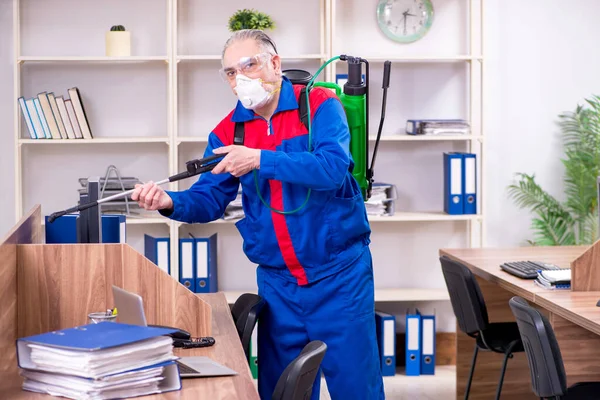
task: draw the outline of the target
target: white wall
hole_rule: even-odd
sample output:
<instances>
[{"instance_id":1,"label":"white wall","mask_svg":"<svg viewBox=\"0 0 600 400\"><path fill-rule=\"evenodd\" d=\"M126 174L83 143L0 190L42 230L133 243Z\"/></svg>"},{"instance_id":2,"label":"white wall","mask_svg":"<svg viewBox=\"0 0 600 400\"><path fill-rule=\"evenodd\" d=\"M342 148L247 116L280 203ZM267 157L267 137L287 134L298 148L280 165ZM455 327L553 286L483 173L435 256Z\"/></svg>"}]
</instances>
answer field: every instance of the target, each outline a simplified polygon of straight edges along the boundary
<instances>
[{"instance_id":1,"label":"white wall","mask_svg":"<svg viewBox=\"0 0 600 400\"><path fill-rule=\"evenodd\" d=\"M559 0L496 0L488 1L486 22L487 92L485 109L487 145L487 241L490 246L522 245L526 239L531 238L529 212L518 210L507 198L506 187L511 183L515 172L535 173L540 184L559 199L564 199L562 180L564 170L560 161L564 156L560 131L557 126L558 115L564 111L571 111L593 94L600 94L600 54L597 49L597 39L600 33L597 17L600 13L600 2L593 0L577 0L566 3Z\"/></svg>"},{"instance_id":2,"label":"white wall","mask_svg":"<svg viewBox=\"0 0 600 400\"><path fill-rule=\"evenodd\" d=\"M597 90L600 83L600 57L595 50L595 39L600 32L594 16L600 12L600 3L590 0L575 0L567 10L559 0L486 0L486 86L485 109L487 241L490 246L518 245L529 237L529 216L507 201L506 189L515 171L536 173L544 187L560 196L562 186L561 147L555 122L560 112L573 109L577 103ZM118 114L123 95L129 101L139 95L113 87L115 81L125 82L136 66L116 66L113 74L104 75L92 67L69 67L69 77L54 73L54 67L30 66L31 77L23 85L24 94L31 97L46 82L55 90L66 89L73 82L98 93L90 107L90 119L96 117L102 135L164 135L164 98L152 98L145 84L159 81L164 89L162 67L155 64L141 67L133 83L143 94L144 103L134 105L135 117L123 119L123 131L114 133L115 121L110 117ZM374 223L373 245L377 287L412 286L415 279L425 286L444 287L436 258L438 247L465 246L464 222L441 223ZM34 146L23 154L30 159L26 185L26 208L41 198L45 211L65 208L73 204L75 197L73 183L76 177L104 170L108 162L121 164L124 174L152 180L166 173L167 160L161 144L128 147L72 146L78 152L72 159L79 167L67 171L58 179L36 182L34 168L62 168L64 150L48 146ZM461 64L394 66L389 97L385 134L399 133L401 121L420 111L428 117L444 112L461 115L467 111L460 92L466 80L465 69ZM395 182L399 188L399 207L404 210L427 210L441 207L441 151L462 149L460 143L385 143L380 150L376 167L377 180ZM0 9L0 140L0 233L14 224L13 169L12 2L1 1ZM182 61L180 68L180 135L196 135L219 120L205 122L195 111L209 104L199 88L207 85L213 94L219 87L209 67L218 63L188 64ZM377 32L374 17L375 3L368 5L358 0L339 0L337 9L346 41L365 51L377 49L376 43L388 54L399 49ZM466 51L465 42L456 38L464 34L464 0L436 0L436 30L411 48L414 54L428 54L427 46L438 47L437 54L454 54ZM137 54L164 54L165 44L160 33L165 27L160 1L140 19L119 4L118 19L133 25L140 36L156 39L136 41ZM103 39L92 35L115 20L107 10L95 18L93 28L82 25L68 41L74 45L56 46L65 54L102 54ZM180 23L192 30L181 32L180 54L216 54L218 47L207 49L200 39L202 26L188 22L199 10L189 7ZM46 40L47 13L28 9L23 17L45 22L24 36L23 54L42 55L36 41ZM255 274L240 254L223 281L229 289L244 288ZM194 227L194 233L209 234L216 231L231 241L233 248L240 248L234 226ZM441 330L454 330L449 303L418 305L442 314ZM166 226L131 226L128 230L137 249L142 245L139 238L143 233L167 234ZM382 92L373 90L371 133L376 133ZM296 53L292 47L299 36L293 33L288 41L282 37L278 44L282 53ZM181 159L195 157L203 150L203 145L187 145L180 153ZM381 65L374 65L372 70L373 88L380 87ZM70 11L82 17L91 3L82 3ZM230 13L222 10L203 22L212 23ZM384 305L387 311L403 312L408 305ZM368 45L362 45L356 27L364 29ZM127 158L131 151L143 157L133 162ZM62 32L50 30L50 38L65 37ZM63 7L71 3L65 0L52 0ZM282 2L273 13L283 16ZM216 102L220 110L225 106L225 99ZM316 52L311 44L301 51ZM220 243L219 251L232 248ZM117 103L109 103L111 95L116 96ZM87 160L93 160L93 164L83 168ZM62 18L55 8L54 18ZM84 39L90 47L80 47ZM144 131L132 129L144 125ZM264 9L268 1L258 4Z\"/></svg>"},{"instance_id":3,"label":"white wall","mask_svg":"<svg viewBox=\"0 0 600 400\"><path fill-rule=\"evenodd\" d=\"M0 194L0 237L4 236L8 230L15 223L14 200L14 140L13 117L13 46L12 23L13 19L12 12L12 2L4 1L0 3L0 57L0 181L1 185Z\"/></svg>"}]
</instances>

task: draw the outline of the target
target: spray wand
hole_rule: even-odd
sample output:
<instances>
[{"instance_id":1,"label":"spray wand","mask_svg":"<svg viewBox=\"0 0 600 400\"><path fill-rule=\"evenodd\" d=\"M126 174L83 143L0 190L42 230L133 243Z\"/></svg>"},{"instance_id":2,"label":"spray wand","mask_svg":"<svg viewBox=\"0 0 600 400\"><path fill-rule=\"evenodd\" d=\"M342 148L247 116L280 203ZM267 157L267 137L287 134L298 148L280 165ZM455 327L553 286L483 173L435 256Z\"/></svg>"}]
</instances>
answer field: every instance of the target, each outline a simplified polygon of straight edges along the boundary
<instances>
[{"instance_id":1,"label":"spray wand","mask_svg":"<svg viewBox=\"0 0 600 400\"><path fill-rule=\"evenodd\" d=\"M157 182L155 183L160 186L170 182L173 182L191 177L203 173L210 171L215 168L218 162L211 162L226 156L223 154L219 154L200 159L196 159L186 162L186 171L177 174ZM136 189L132 189L107 197L87 203L81 204L71 208L51 214L48 218L48 222L51 223L58 218L71 213L78 212L97 206L103 203L131 195Z\"/></svg>"}]
</instances>

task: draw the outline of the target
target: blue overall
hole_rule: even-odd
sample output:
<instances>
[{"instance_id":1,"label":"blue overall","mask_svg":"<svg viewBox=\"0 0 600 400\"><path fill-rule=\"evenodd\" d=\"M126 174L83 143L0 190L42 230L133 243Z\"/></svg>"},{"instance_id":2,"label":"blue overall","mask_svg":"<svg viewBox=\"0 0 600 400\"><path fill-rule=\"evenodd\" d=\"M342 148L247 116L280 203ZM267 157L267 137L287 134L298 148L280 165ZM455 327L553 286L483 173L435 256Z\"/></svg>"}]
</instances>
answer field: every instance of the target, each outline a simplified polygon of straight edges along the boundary
<instances>
[{"instance_id":1,"label":"blue overall","mask_svg":"<svg viewBox=\"0 0 600 400\"><path fill-rule=\"evenodd\" d=\"M310 340L322 340L328 347L322 366L332 398L344 400L383 399L383 382L380 369L375 327L372 261L369 248L371 232L362 195L352 172L354 165L349 149L350 135L344 110L339 100L332 91L318 87L310 91L312 139L311 152L308 151L308 132L298 116L298 100L300 88L284 77L276 110L269 121L238 104L234 110L218 124L210 134L204 157L212 155L215 148L233 144L235 124L243 121L245 129L244 146L261 150L257 181L252 172L237 178L229 174L202 174L188 190L177 192L167 191L173 201L173 209L159 211L162 215L186 223L206 223L221 217L226 207L236 197L240 184L242 188L242 204L245 217L235 224L244 240L243 249L249 260L258 265L257 280L260 295L265 298L267 305L259 318L259 391L262 399L270 399L277 380L289 362L295 358ZM295 210L303 204L310 188L310 200L299 212L284 215L271 210L262 203L257 192L257 187L266 203L276 210ZM318 398L319 382L317 378L312 398Z\"/></svg>"}]
</instances>

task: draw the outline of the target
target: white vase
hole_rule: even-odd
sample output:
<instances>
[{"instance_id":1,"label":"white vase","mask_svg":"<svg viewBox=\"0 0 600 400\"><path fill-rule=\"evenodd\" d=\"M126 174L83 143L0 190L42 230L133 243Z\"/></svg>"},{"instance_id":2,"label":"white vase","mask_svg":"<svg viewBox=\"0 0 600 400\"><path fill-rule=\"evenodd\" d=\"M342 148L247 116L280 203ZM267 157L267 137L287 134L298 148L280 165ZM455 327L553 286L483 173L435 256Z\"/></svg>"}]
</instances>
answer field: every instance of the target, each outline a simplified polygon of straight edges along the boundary
<instances>
[{"instance_id":1,"label":"white vase","mask_svg":"<svg viewBox=\"0 0 600 400\"><path fill-rule=\"evenodd\" d=\"M131 56L131 36L129 31L107 31L106 34L106 56L111 56L115 57L120 56Z\"/></svg>"}]
</instances>

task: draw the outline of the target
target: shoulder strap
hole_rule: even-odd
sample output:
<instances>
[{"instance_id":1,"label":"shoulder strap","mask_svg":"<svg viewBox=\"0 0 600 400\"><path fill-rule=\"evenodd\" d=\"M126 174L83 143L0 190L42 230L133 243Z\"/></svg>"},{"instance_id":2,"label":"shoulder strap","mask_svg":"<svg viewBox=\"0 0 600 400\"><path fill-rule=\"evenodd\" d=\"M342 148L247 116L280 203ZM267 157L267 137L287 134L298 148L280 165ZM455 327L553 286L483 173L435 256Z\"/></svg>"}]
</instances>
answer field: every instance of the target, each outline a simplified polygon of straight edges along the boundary
<instances>
[{"instance_id":1,"label":"shoulder strap","mask_svg":"<svg viewBox=\"0 0 600 400\"><path fill-rule=\"evenodd\" d=\"M301 89L299 96L298 102L299 106L298 110L300 119L306 128L308 129L308 112L306 104L306 86Z\"/></svg>"},{"instance_id":2,"label":"shoulder strap","mask_svg":"<svg viewBox=\"0 0 600 400\"><path fill-rule=\"evenodd\" d=\"M235 124L234 137L233 144L236 145L242 145L244 144L244 140L245 132L244 122L236 122Z\"/></svg>"},{"instance_id":3,"label":"shoulder strap","mask_svg":"<svg viewBox=\"0 0 600 400\"><path fill-rule=\"evenodd\" d=\"M308 129L308 112L306 104L306 87L303 87L300 92L298 101L299 105L298 111L300 120L301 120L304 126ZM244 145L245 127L244 122L235 122L234 138L233 145Z\"/></svg>"}]
</instances>

